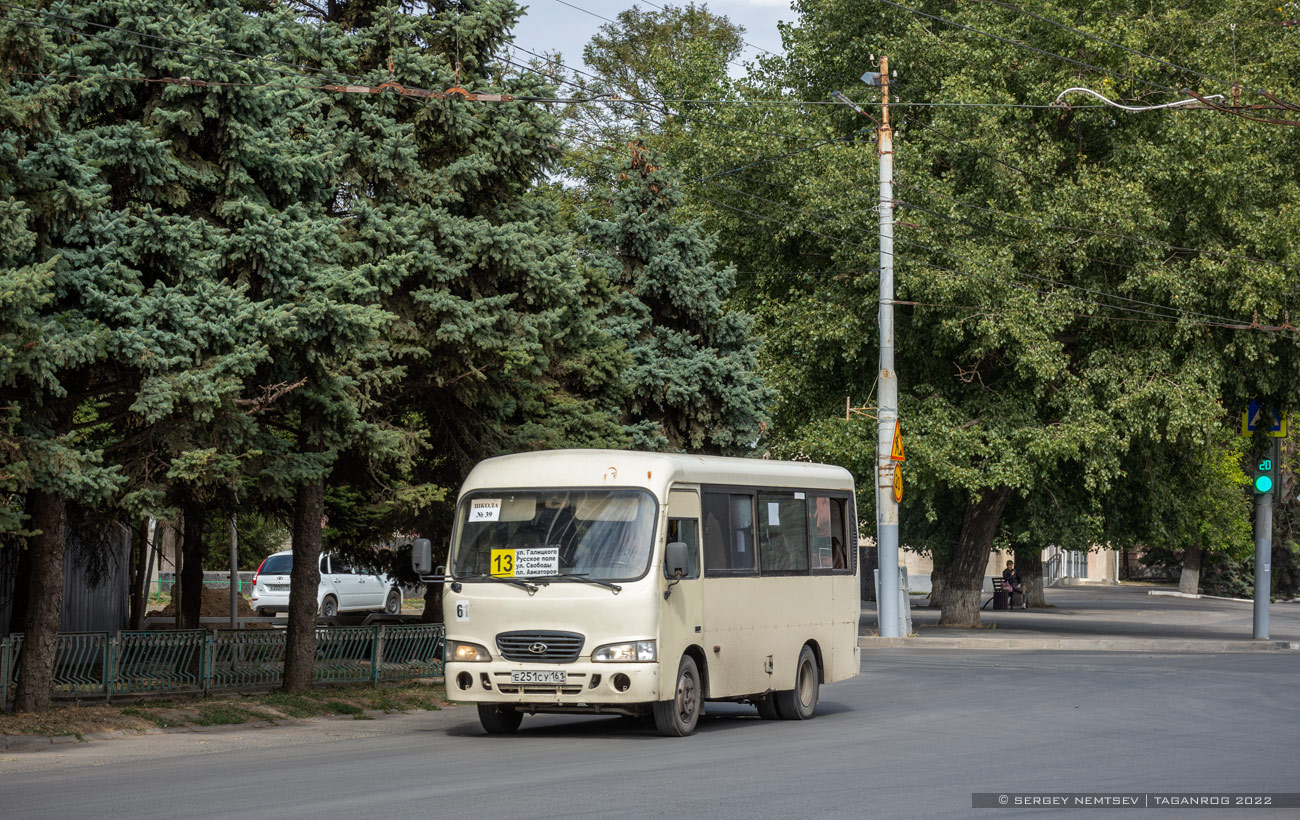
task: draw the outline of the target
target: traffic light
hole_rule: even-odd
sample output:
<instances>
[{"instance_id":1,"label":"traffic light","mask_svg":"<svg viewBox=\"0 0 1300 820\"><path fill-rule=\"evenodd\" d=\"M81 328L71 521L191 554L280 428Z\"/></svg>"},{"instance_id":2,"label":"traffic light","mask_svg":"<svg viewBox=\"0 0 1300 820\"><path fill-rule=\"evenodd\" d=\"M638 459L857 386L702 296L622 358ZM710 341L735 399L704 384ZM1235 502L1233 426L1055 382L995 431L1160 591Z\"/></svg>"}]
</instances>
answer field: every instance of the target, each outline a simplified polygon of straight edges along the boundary
<instances>
[{"instance_id":1,"label":"traffic light","mask_svg":"<svg viewBox=\"0 0 1300 820\"><path fill-rule=\"evenodd\" d=\"M1257 458L1254 482L1254 490L1257 495L1272 492L1276 482L1277 474L1276 463L1271 456Z\"/></svg>"}]
</instances>

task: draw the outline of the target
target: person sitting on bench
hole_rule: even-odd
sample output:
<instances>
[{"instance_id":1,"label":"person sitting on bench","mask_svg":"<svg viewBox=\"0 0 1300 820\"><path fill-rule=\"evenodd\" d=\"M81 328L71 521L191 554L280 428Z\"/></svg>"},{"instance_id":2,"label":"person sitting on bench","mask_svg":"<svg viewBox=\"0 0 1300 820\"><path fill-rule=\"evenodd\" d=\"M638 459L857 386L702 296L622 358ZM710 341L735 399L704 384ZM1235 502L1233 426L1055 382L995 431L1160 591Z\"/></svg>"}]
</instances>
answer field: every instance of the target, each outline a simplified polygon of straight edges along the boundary
<instances>
[{"instance_id":1,"label":"person sitting on bench","mask_svg":"<svg viewBox=\"0 0 1300 820\"><path fill-rule=\"evenodd\" d=\"M1009 596L1008 607L1014 609L1015 594L1019 594L1021 598L1022 608L1027 610L1027 601L1021 579L1014 567L1014 561L1008 560L1005 569L1002 574L1003 582Z\"/></svg>"}]
</instances>

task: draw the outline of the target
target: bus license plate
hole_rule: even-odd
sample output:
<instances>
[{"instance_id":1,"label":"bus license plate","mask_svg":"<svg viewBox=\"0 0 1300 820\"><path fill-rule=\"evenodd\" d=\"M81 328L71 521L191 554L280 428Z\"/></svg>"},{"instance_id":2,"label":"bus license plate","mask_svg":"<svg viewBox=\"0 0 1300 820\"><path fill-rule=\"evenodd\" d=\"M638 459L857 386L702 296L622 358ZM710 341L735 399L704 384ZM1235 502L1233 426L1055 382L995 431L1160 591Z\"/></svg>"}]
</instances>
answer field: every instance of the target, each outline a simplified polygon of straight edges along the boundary
<instances>
[{"instance_id":1,"label":"bus license plate","mask_svg":"<svg viewBox=\"0 0 1300 820\"><path fill-rule=\"evenodd\" d=\"M511 683L531 683L562 684L566 682L566 671L562 670L515 670L511 672Z\"/></svg>"}]
</instances>

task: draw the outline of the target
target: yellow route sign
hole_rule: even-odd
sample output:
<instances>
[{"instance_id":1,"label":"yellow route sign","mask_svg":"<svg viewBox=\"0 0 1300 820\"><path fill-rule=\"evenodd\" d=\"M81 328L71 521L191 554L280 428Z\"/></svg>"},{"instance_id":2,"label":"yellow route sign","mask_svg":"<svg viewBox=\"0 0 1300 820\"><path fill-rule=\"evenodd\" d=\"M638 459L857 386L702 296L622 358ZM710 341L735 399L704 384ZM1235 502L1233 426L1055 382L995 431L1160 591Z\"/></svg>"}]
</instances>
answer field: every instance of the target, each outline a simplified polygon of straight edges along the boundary
<instances>
[{"instance_id":1,"label":"yellow route sign","mask_svg":"<svg viewBox=\"0 0 1300 820\"><path fill-rule=\"evenodd\" d=\"M512 548L506 549L491 549L490 554L490 575L497 577L515 577L515 557L516 550Z\"/></svg>"},{"instance_id":2,"label":"yellow route sign","mask_svg":"<svg viewBox=\"0 0 1300 820\"><path fill-rule=\"evenodd\" d=\"M901 423L896 419L893 437L890 459L896 462L904 462L905 458L901 434Z\"/></svg>"},{"instance_id":3,"label":"yellow route sign","mask_svg":"<svg viewBox=\"0 0 1300 820\"><path fill-rule=\"evenodd\" d=\"M901 503L903 492L902 468L900 464L895 463L894 468L892 489L895 503Z\"/></svg>"}]
</instances>

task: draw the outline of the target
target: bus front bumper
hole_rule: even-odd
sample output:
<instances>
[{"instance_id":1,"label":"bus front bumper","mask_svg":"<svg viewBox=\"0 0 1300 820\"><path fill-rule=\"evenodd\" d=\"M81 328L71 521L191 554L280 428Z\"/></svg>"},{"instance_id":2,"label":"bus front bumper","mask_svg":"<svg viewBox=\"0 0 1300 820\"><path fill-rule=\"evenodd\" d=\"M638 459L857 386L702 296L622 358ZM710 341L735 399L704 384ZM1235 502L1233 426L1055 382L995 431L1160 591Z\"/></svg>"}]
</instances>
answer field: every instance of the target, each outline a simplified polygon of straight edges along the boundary
<instances>
[{"instance_id":1,"label":"bus front bumper","mask_svg":"<svg viewBox=\"0 0 1300 820\"><path fill-rule=\"evenodd\" d=\"M578 662L567 664L532 664L494 661L469 663L447 662L445 668L446 687L449 699L467 702L519 705L535 711L626 712L628 707L660 701L659 663L655 662L617 663ZM562 672L563 681L554 680Z\"/></svg>"}]
</instances>

